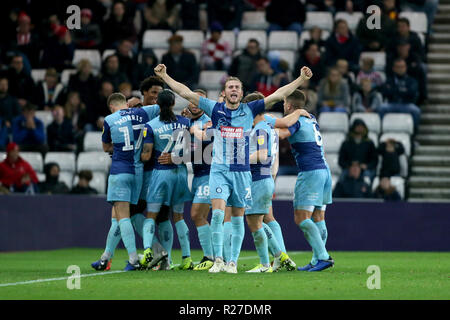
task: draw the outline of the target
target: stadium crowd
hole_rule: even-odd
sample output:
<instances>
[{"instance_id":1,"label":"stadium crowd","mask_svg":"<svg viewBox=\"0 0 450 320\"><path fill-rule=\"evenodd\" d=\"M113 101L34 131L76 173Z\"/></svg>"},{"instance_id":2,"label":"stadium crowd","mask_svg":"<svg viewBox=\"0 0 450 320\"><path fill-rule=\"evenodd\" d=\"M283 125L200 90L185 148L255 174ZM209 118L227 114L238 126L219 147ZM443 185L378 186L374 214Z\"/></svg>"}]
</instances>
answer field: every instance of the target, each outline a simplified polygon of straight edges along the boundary
<instances>
[{"instance_id":1,"label":"stadium crowd","mask_svg":"<svg viewBox=\"0 0 450 320\"><path fill-rule=\"evenodd\" d=\"M289 0L183 0L78 1L81 11L81 29L69 30L64 22L68 16L66 9L73 1L53 1L44 6L41 1L17 1L3 4L1 24L2 28L0 52L0 151L6 151L7 156L0 166L0 180L3 191L24 192L24 186L34 185L43 193L68 193L72 186L58 186L58 164L48 163L45 169L45 182L39 183L34 171L19 155L19 150L40 152L57 151L82 152L85 132L102 130L104 117L110 114L105 101L114 92L121 92L128 98L139 95L141 81L154 74L153 67L162 62L174 79L194 89L199 88L199 76L202 70L221 70L242 80L246 92L258 91L267 96L299 75L301 66L308 66L315 75L303 89L308 95L308 111L319 117L322 112L351 113L376 113L381 117L390 112L411 113L416 132L420 117L420 106L427 101L426 72L426 39L411 30L411 21L399 16L402 10L424 11L428 19L428 34L438 2L431 0L386 0L380 1L346 0L305 1ZM399 158L405 151L401 142L390 139L379 144L369 139L367 126L362 119L350 124L349 133L339 150L339 165L342 170L334 192L336 197L378 197L386 199L401 198L390 183L389 177L400 174ZM243 50L235 50L222 36L223 32L231 30L237 35L241 29L245 13L250 11L264 12L268 26L267 32L286 30L308 35L295 53L295 64L290 66L276 51L265 51L258 39L250 38ZM363 12L364 16L352 32L346 19L335 19L332 33L315 26L305 28L307 12L330 12L333 16L340 12ZM160 59L152 48L143 46L144 32L152 29L173 31L167 50ZM200 50L200 59L184 45L185 40L178 30L202 30L206 36ZM280 142L280 174L296 174L295 162L286 143ZM75 52L80 49L98 50L103 55L99 70L91 60L83 59L73 65ZM367 6L377 4L381 9L381 29L369 29L370 14L365 14ZM71 192L95 193L88 186L93 173L80 171L78 183ZM378 70L373 57L361 57L361 52L386 52L385 70ZM51 111L54 120L46 127L36 115L37 110ZM31 70L45 69L43 80L34 81ZM68 69L76 69L64 85L61 74ZM381 181L374 193L371 185L378 171ZM276 104L272 112L282 112L282 104Z\"/></svg>"}]
</instances>

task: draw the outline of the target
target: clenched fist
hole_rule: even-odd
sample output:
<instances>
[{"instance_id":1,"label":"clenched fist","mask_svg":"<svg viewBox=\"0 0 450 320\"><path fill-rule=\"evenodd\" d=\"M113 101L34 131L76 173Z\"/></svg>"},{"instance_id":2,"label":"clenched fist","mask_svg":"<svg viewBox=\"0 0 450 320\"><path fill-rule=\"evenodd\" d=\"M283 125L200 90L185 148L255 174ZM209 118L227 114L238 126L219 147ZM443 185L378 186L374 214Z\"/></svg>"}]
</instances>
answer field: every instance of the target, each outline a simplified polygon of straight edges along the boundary
<instances>
[{"instance_id":1,"label":"clenched fist","mask_svg":"<svg viewBox=\"0 0 450 320\"><path fill-rule=\"evenodd\" d=\"M301 72L300 77L305 80L306 80L310 79L313 75L313 74L310 68L309 68L305 66L301 68Z\"/></svg>"},{"instance_id":2,"label":"clenched fist","mask_svg":"<svg viewBox=\"0 0 450 320\"><path fill-rule=\"evenodd\" d=\"M163 64L158 64L154 69L155 74L160 77L164 77L162 76L166 75L166 66Z\"/></svg>"}]
</instances>

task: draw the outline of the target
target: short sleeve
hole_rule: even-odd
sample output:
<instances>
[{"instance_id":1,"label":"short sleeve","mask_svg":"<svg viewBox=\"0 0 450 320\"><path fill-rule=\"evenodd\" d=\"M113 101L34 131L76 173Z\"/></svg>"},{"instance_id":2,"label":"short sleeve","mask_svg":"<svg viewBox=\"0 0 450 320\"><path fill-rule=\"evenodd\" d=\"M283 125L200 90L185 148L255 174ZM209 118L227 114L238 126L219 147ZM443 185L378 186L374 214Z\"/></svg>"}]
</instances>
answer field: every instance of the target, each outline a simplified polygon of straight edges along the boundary
<instances>
[{"instance_id":1,"label":"short sleeve","mask_svg":"<svg viewBox=\"0 0 450 320\"><path fill-rule=\"evenodd\" d=\"M198 107L204 111L210 117L211 117L214 107L217 103L216 101L200 96L199 104Z\"/></svg>"},{"instance_id":2,"label":"short sleeve","mask_svg":"<svg viewBox=\"0 0 450 320\"><path fill-rule=\"evenodd\" d=\"M288 129L291 134L292 135L296 133L300 128L301 127L301 123L298 121L293 125L288 128Z\"/></svg>"},{"instance_id":3,"label":"short sleeve","mask_svg":"<svg viewBox=\"0 0 450 320\"><path fill-rule=\"evenodd\" d=\"M149 121L157 117L160 113L160 109L159 105L155 104L156 105L145 106L140 109L142 109L146 112L149 119Z\"/></svg>"},{"instance_id":4,"label":"short sleeve","mask_svg":"<svg viewBox=\"0 0 450 320\"><path fill-rule=\"evenodd\" d=\"M254 117L259 114L265 111L265 106L264 99L260 99L258 100L252 101L248 103L247 104L250 109L251 109L253 116Z\"/></svg>"},{"instance_id":5,"label":"short sleeve","mask_svg":"<svg viewBox=\"0 0 450 320\"><path fill-rule=\"evenodd\" d=\"M102 142L107 143L111 143L112 141L110 127L107 121L104 121L102 133Z\"/></svg>"},{"instance_id":6,"label":"short sleeve","mask_svg":"<svg viewBox=\"0 0 450 320\"><path fill-rule=\"evenodd\" d=\"M153 131L150 125L148 124L146 124L143 130L143 138L144 143L149 143L153 144L154 142L154 136Z\"/></svg>"},{"instance_id":7,"label":"short sleeve","mask_svg":"<svg viewBox=\"0 0 450 320\"><path fill-rule=\"evenodd\" d=\"M276 120L277 119L273 117L268 115L264 115L265 121L269 123L272 127L275 127Z\"/></svg>"}]
</instances>

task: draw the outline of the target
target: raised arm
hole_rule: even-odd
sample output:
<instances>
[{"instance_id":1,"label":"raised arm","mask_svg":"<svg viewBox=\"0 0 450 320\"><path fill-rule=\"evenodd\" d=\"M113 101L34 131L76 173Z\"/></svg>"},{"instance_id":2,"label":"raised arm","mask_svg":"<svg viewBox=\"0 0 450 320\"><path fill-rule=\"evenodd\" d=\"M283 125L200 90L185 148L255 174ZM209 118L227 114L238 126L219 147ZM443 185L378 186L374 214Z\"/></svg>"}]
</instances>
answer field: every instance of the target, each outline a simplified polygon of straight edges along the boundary
<instances>
[{"instance_id":1,"label":"raised arm","mask_svg":"<svg viewBox=\"0 0 450 320\"><path fill-rule=\"evenodd\" d=\"M185 85L177 81L170 77L167 73L166 66L163 64L159 64L155 67L154 71L156 75L162 78L162 79L172 90L183 98L196 105L199 105L200 96L192 91Z\"/></svg>"},{"instance_id":2,"label":"raised arm","mask_svg":"<svg viewBox=\"0 0 450 320\"><path fill-rule=\"evenodd\" d=\"M304 116L310 118L311 118L311 116L306 110L302 109L297 109L290 114L282 118L277 118L275 121L275 128L287 128L295 124L298 120L300 116Z\"/></svg>"},{"instance_id":3,"label":"raised arm","mask_svg":"<svg viewBox=\"0 0 450 320\"><path fill-rule=\"evenodd\" d=\"M270 109L274 104L282 100L287 97L292 93L306 80L310 79L312 76L312 71L308 67L304 67L301 69L301 73L299 77L288 84L276 90L275 92L264 99L265 107L266 109Z\"/></svg>"}]
</instances>

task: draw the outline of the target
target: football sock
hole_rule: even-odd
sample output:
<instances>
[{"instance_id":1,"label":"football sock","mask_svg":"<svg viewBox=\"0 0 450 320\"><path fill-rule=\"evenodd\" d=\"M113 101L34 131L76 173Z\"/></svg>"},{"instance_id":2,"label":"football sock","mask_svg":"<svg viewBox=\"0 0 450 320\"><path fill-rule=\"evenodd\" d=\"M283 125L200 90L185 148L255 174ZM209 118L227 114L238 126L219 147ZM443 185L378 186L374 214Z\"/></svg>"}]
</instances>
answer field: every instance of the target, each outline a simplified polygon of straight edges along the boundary
<instances>
[{"instance_id":1,"label":"football sock","mask_svg":"<svg viewBox=\"0 0 450 320\"><path fill-rule=\"evenodd\" d=\"M176 230L177 232L178 238L182 252L182 256L183 258L191 256L190 255L190 246L189 231L188 227L185 222L184 219L181 220L175 223Z\"/></svg>"},{"instance_id":2,"label":"football sock","mask_svg":"<svg viewBox=\"0 0 450 320\"><path fill-rule=\"evenodd\" d=\"M231 245L231 254L230 261L237 263L241 249L242 243L244 238L245 230L244 221L243 216L238 216L236 217L231 217L232 230Z\"/></svg>"},{"instance_id":3,"label":"football sock","mask_svg":"<svg viewBox=\"0 0 450 320\"><path fill-rule=\"evenodd\" d=\"M219 209L214 209L212 213L211 222L211 224L212 244L215 258L219 257L223 259L223 229L224 211Z\"/></svg>"},{"instance_id":4,"label":"football sock","mask_svg":"<svg viewBox=\"0 0 450 320\"><path fill-rule=\"evenodd\" d=\"M260 228L260 229L252 233L256 250L260 258L260 261L262 265L267 266L269 263L268 245L268 241L267 236L264 230L264 228Z\"/></svg>"},{"instance_id":5,"label":"football sock","mask_svg":"<svg viewBox=\"0 0 450 320\"><path fill-rule=\"evenodd\" d=\"M306 239L312 248L313 252L319 260L327 260L329 257L327 251L320 235L319 229L317 227L311 219L304 219L299 225L300 229L302 230Z\"/></svg>"},{"instance_id":6,"label":"football sock","mask_svg":"<svg viewBox=\"0 0 450 320\"><path fill-rule=\"evenodd\" d=\"M208 257L209 259L213 259L213 252L210 226L208 223L202 226L198 227L197 228L197 229L199 241L203 250L204 256Z\"/></svg>"},{"instance_id":7,"label":"football sock","mask_svg":"<svg viewBox=\"0 0 450 320\"><path fill-rule=\"evenodd\" d=\"M324 244L325 245L326 245L327 237L328 236L327 231L325 220L321 220L323 221L315 222L315 224L319 230L320 235ZM313 265L317 264L317 261L318 259L315 253L313 251L313 256L311 262L312 266Z\"/></svg>"},{"instance_id":8,"label":"football sock","mask_svg":"<svg viewBox=\"0 0 450 320\"><path fill-rule=\"evenodd\" d=\"M143 242L144 248L145 250L149 248L151 248L152 243L155 232L155 220L152 218L148 218L144 220L143 229Z\"/></svg>"},{"instance_id":9,"label":"football sock","mask_svg":"<svg viewBox=\"0 0 450 320\"><path fill-rule=\"evenodd\" d=\"M281 250L281 251L286 253L286 250L283 237L281 228L279 224L276 220L275 220L268 223L267 224L272 231L278 243Z\"/></svg>"},{"instance_id":10,"label":"football sock","mask_svg":"<svg viewBox=\"0 0 450 320\"><path fill-rule=\"evenodd\" d=\"M129 255L129 263L134 264L138 261L138 257L136 251L135 236L132 224L130 218L125 218L120 220L119 221L119 226L122 239L123 242L125 247L126 248Z\"/></svg>"},{"instance_id":11,"label":"football sock","mask_svg":"<svg viewBox=\"0 0 450 320\"><path fill-rule=\"evenodd\" d=\"M166 220L164 221L159 223L158 226L158 232L161 244L167 252L168 254L169 261L173 261L171 259L171 251L173 246L173 242L174 234L172 224L170 220Z\"/></svg>"},{"instance_id":12,"label":"football sock","mask_svg":"<svg viewBox=\"0 0 450 320\"><path fill-rule=\"evenodd\" d=\"M144 215L140 214L134 214L130 219L135 231L141 236L142 239L143 235L143 226L145 218Z\"/></svg>"},{"instance_id":13,"label":"football sock","mask_svg":"<svg viewBox=\"0 0 450 320\"><path fill-rule=\"evenodd\" d=\"M270 252L274 257L278 257L281 253L281 248L272 230L268 225L268 224L263 223L263 228L266 234L266 236L268 243L268 248Z\"/></svg>"},{"instance_id":14,"label":"football sock","mask_svg":"<svg viewBox=\"0 0 450 320\"><path fill-rule=\"evenodd\" d=\"M228 262L229 260L230 262L231 254L231 243L232 229L232 225L231 221L228 221L223 223L223 251L224 260Z\"/></svg>"},{"instance_id":15,"label":"football sock","mask_svg":"<svg viewBox=\"0 0 450 320\"><path fill-rule=\"evenodd\" d=\"M113 257L116 248L121 239L121 234L119 226L117 219L113 218L111 220L111 226L107 236L106 247L104 252L101 257L102 260L108 260Z\"/></svg>"}]
</instances>

